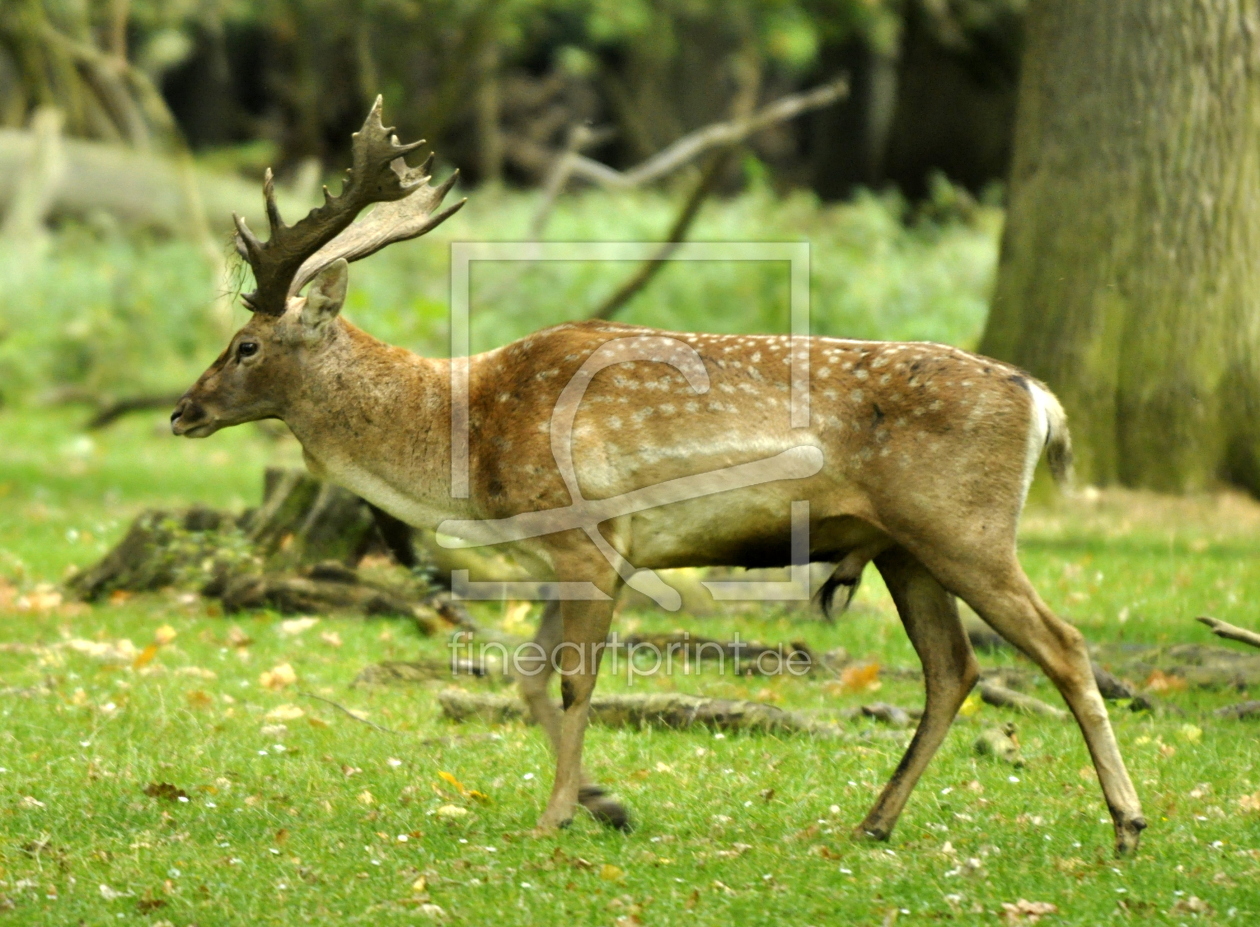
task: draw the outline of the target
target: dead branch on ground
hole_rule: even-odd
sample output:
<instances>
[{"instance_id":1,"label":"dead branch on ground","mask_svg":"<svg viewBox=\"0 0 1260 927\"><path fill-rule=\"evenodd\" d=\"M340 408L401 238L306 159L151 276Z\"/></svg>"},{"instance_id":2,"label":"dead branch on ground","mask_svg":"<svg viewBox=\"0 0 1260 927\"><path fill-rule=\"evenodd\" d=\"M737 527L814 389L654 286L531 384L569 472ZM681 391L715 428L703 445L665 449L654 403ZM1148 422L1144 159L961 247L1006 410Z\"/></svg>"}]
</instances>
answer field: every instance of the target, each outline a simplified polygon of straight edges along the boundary
<instances>
[{"instance_id":1,"label":"dead branch on ground","mask_svg":"<svg viewBox=\"0 0 1260 927\"><path fill-rule=\"evenodd\" d=\"M1260 647L1260 634L1243 628L1238 627L1208 616L1200 616L1196 620L1210 628L1214 634L1219 637L1248 644L1255 647Z\"/></svg>"},{"instance_id":2,"label":"dead branch on ground","mask_svg":"<svg viewBox=\"0 0 1260 927\"><path fill-rule=\"evenodd\" d=\"M1011 708L1026 713L1062 720L1068 718L1068 713L1032 696L1018 692L993 682L981 681L978 686L981 697L985 703L998 707Z\"/></svg>"},{"instance_id":3,"label":"dead branch on ground","mask_svg":"<svg viewBox=\"0 0 1260 927\"><path fill-rule=\"evenodd\" d=\"M594 695L591 701L591 721L605 726L634 728L659 727L671 729L707 728L712 730L769 733L804 733L823 738L840 738L846 735L837 723L812 718L804 714L753 701L709 698L673 693ZM497 723L526 719L529 714L520 699L448 688L437 694L445 716L454 721L482 720Z\"/></svg>"}]
</instances>

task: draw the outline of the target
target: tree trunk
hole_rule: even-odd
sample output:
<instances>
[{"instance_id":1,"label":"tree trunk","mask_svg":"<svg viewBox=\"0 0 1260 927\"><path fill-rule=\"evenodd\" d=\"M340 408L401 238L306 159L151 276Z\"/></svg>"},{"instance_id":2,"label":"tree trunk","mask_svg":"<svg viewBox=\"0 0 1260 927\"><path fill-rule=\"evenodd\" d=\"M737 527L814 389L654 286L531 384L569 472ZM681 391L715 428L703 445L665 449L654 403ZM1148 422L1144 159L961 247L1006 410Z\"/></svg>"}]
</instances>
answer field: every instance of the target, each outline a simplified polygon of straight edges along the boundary
<instances>
[{"instance_id":1,"label":"tree trunk","mask_svg":"<svg viewBox=\"0 0 1260 927\"><path fill-rule=\"evenodd\" d=\"M1049 383L1069 411L1082 479L1095 484L1119 483L1168 491L1194 490L1222 478L1260 494L1260 264L1260 144L1260 4L1238 0L1206 0L1196 3L1151 3L1146 0L1036 0L1028 11L1026 52L1020 86L1009 212L992 310L980 351L1016 362Z\"/></svg>"}]
</instances>

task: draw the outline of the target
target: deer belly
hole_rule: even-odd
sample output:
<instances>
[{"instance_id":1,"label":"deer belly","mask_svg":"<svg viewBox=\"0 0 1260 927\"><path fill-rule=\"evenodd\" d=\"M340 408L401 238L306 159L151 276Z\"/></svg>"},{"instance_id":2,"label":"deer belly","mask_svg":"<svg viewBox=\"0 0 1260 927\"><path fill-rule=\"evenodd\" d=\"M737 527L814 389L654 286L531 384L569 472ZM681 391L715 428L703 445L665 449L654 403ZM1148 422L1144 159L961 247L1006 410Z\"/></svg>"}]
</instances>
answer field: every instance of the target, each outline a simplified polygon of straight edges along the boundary
<instances>
[{"instance_id":1,"label":"deer belly","mask_svg":"<svg viewBox=\"0 0 1260 927\"><path fill-rule=\"evenodd\" d=\"M780 566L789 564L791 553L791 493L778 489L768 492L733 492L674 503L636 513L630 520L630 561L639 567L660 568L715 565L757 566Z\"/></svg>"}]
</instances>

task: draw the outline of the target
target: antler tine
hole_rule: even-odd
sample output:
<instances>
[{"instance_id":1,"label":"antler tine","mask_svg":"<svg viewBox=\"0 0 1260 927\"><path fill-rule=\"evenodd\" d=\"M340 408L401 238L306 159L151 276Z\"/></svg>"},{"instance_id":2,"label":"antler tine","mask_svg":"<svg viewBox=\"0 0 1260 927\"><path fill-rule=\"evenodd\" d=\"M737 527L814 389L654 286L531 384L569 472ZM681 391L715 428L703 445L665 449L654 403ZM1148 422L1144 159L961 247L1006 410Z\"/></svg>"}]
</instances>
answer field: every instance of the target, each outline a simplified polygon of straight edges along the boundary
<instances>
[{"instance_id":1,"label":"antler tine","mask_svg":"<svg viewBox=\"0 0 1260 927\"><path fill-rule=\"evenodd\" d=\"M373 203L391 203L431 189L406 165L404 157L425 142L400 143L391 128L386 128L381 121L382 98L378 96L361 129L353 135L352 164L340 193L335 196L324 189L324 203L291 227L283 224L275 198L273 173L268 168L263 183L270 236L265 243L258 240L237 216L237 249L253 268L257 288L243 299L253 311L274 315L284 314L288 299L301 286L295 280L303 265L351 225L362 210Z\"/></svg>"},{"instance_id":2,"label":"antler tine","mask_svg":"<svg viewBox=\"0 0 1260 927\"><path fill-rule=\"evenodd\" d=\"M274 236L278 230L285 227L279 212L275 196L273 172L269 166L264 173L264 195L271 236Z\"/></svg>"},{"instance_id":3,"label":"antler tine","mask_svg":"<svg viewBox=\"0 0 1260 927\"><path fill-rule=\"evenodd\" d=\"M295 295L324 268L339 259L351 262L364 258L392 243L417 237L432 230L460 209L467 200L461 200L439 213L434 213L459 177L458 169L436 187L428 185L427 169L431 168L433 159L431 155L422 167L414 169L395 162L394 171L401 167L401 180L409 191L401 200L380 203L373 211L357 220L302 264L290 285L289 296Z\"/></svg>"},{"instance_id":4,"label":"antler tine","mask_svg":"<svg viewBox=\"0 0 1260 927\"><path fill-rule=\"evenodd\" d=\"M440 204L450 190L455 184L459 176L459 170L455 169L439 186L434 189L435 205ZM466 198L446 211L443 215L443 219L448 215L459 209L466 202ZM429 167L433 159L431 155L426 163L425 168Z\"/></svg>"},{"instance_id":5,"label":"antler tine","mask_svg":"<svg viewBox=\"0 0 1260 927\"><path fill-rule=\"evenodd\" d=\"M233 219L236 230L235 245L237 251L242 257L251 262L261 254L262 244L249 228L244 219L239 214L233 213Z\"/></svg>"}]
</instances>

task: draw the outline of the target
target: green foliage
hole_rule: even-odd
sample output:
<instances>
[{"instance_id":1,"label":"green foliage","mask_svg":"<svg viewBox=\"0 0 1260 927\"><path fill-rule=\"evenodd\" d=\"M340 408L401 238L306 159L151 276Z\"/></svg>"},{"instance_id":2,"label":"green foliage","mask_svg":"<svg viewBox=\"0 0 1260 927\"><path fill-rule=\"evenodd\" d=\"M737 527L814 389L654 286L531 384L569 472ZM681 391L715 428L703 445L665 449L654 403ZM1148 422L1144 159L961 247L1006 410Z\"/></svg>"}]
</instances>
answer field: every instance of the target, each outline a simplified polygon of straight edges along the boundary
<instances>
[{"instance_id":1,"label":"green foliage","mask_svg":"<svg viewBox=\"0 0 1260 927\"><path fill-rule=\"evenodd\" d=\"M75 226L56 236L47 256L22 265L0 259L0 283L6 295L0 306L0 383L9 397L53 386L75 385L102 392L168 390L200 364L204 366L213 345L223 337L211 320L215 288L212 270L201 251L189 242L136 237Z\"/></svg>"},{"instance_id":2,"label":"green foliage","mask_svg":"<svg viewBox=\"0 0 1260 927\"><path fill-rule=\"evenodd\" d=\"M187 243L77 228L57 234L49 255L31 265L0 264L0 384L11 399L56 386L76 385L109 393L181 389L221 351L226 335L213 320L215 289L211 268L200 250ZM983 324L995 261L1000 211L974 207L964 223L951 213L942 224L926 221L905 225L903 203L895 196L863 195L851 204L822 205L803 192L782 199L762 188L744 196L710 203L697 224L694 239L714 241L810 241L812 258L812 324L814 333L855 338L926 339L973 347ZM526 239L538 195L500 192L481 190L455 218L424 239L394 246L353 267L346 316L378 338L435 356L447 352L448 242ZM780 333L788 327L787 269L773 264L715 263L669 268L623 312L622 320L677 330ZM472 300L474 350L484 350L548 325L586 316L633 270L627 264L513 264L474 265ZM585 193L560 200L547 236L559 241L659 239L678 205L669 193ZM245 310L236 308L235 323L244 323Z\"/></svg>"}]
</instances>

